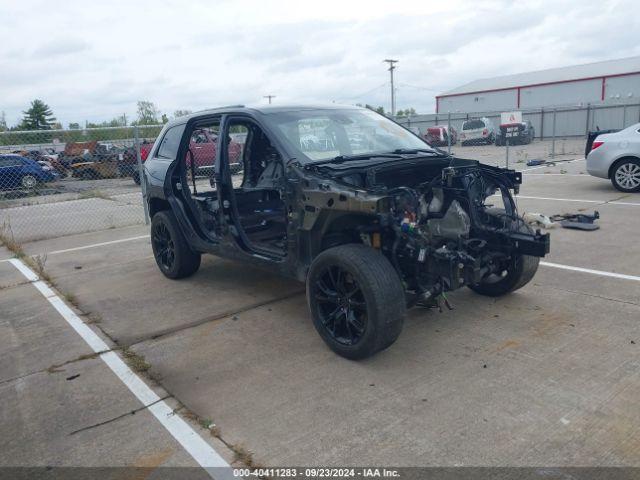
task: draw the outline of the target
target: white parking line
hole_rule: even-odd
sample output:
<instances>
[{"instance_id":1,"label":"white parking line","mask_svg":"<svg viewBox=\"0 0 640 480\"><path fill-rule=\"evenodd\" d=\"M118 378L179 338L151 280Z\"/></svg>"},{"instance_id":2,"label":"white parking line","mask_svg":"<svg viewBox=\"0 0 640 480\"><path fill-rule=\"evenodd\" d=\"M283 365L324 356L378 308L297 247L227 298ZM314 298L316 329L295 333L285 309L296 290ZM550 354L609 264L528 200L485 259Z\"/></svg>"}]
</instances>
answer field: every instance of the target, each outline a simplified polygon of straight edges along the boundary
<instances>
[{"instance_id":1,"label":"white parking line","mask_svg":"<svg viewBox=\"0 0 640 480\"><path fill-rule=\"evenodd\" d=\"M640 203L615 201L597 200L575 199L562 198L550 197L542 197L532 196L518 195L514 198L519 199L532 199L539 200L562 201L567 202L588 203L608 205L617 205L636 206L640 206ZM498 194L493 196L499 196Z\"/></svg>"},{"instance_id":2,"label":"white parking line","mask_svg":"<svg viewBox=\"0 0 640 480\"><path fill-rule=\"evenodd\" d=\"M540 265L547 267L555 268L579 272L584 273L615 278L636 281L640 281L640 276L636 276L616 273L591 269L560 264L553 263L549 262L541 261Z\"/></svg>"},{"instance_id":3,"label":"white parking line","mask_svg":"<svg viewBox=\"0 0 640 480\"><path fill-rule=\"evenodd\" d=\"M82 246L65 249L52 251L47 253L47 255L52 255L70 252L87 249L108 245L126 242L141 239L149 238L149 234L144 235L132 237L110 241L103 242Z\"/></svg>"},{"instance_id":4,"label":"white parking line","mask_svg":"<svg viewBox=\"0 0 640 480\"><path fill-rule=\"evenodd\" d=\"M18 269L49 302L67 322L130 390L194 459L199 465L203 467L212 478L230 480L236 478L229 464L201 437L178 415L139 377L134 373L114 351L104 352L110 349L108 345L66 305L62 299L50 288L26 265L19 259L8 260Z\"/></svg>"},{"instance_id":5,"label":"white parking line","mask_svg":"<svg viewBox=\"0 0 640 480\"><path fill-rule=\"evenodd\" d=\"M532 173L524 172L526 175L531 176L554 176L573 177L594 178L589 175L585 174L572 174L550 173Z\"/></svg>"}]
</instances>

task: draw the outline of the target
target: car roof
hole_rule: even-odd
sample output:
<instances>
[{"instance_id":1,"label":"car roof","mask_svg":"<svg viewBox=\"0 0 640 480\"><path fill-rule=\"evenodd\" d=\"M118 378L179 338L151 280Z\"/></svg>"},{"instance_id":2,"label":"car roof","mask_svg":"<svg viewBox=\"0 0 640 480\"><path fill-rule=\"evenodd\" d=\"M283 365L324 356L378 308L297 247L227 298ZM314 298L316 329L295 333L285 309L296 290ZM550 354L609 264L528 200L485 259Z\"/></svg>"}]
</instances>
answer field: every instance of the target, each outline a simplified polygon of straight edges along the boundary
<instances>
[{"instance_id":1,"label":"car roof","mask_svg":"<svg viewBox=\"0 0 640 480\"><path fill-rule=\"evenodd\" d=\"M290 112L308 110L343 110L347 109L362 110L365 108L351 105L332 104L303 104L281 105L232 105L198 111L178 118L170 121L167 125L168 127L184 123L193 118L209 115L232 113L261 113L265 114L283 112Z\"/></svg>"}]
</instances>

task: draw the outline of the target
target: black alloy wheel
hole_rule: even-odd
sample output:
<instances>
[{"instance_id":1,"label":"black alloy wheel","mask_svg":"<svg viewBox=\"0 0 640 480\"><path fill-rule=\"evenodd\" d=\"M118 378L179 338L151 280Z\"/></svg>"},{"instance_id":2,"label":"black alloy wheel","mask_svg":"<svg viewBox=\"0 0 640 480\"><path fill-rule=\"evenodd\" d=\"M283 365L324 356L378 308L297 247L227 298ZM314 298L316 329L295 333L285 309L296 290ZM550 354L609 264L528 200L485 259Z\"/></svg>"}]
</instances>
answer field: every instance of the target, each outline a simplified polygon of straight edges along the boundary
<instances>
[{"instance_id":1,"label":"black alloy wheel","mask_svg":"<svg viewBox=\"0 0 640 480\"><path fill-rule=\"evenodd\" d=\"M313 294L318 306L318 312L322 324L327 333L333 340L342 345L351 346L357 344L364 334L367 326L367 309L363 293L353 276L338 265L328 266L318 277L313 286Z\"/></svg>"},{"instance_id":2,"label":"black alloy wheel","mask_svg":"<svg viewBox=\"0 0 640 480\"><path fill-rule=\"evenodd\" d=\"M153 230L152 240L154 247L154 255L159 266L164 270L170 271L173 268L175 260L175 245L172 239L166 224L160 222Z\"/></svg>"}]
</instances>

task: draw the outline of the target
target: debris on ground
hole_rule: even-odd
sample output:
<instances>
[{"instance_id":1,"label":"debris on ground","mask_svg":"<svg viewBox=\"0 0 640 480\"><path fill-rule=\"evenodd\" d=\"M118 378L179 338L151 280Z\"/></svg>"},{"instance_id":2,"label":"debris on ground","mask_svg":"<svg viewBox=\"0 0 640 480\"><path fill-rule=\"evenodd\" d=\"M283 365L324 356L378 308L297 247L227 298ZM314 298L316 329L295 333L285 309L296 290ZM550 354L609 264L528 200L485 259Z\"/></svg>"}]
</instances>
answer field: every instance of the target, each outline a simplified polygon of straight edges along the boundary
<instances>
[{"instance_id":1,"label":"debris on ground","mask_svg":"<svg viewBox=\"0 0 640 480\"><path fill-rule=\"evenodd\" d=\"M559 222L563 228L576 229L588 231L598 230L600 227L593 222L601 217L600 216L598 211L594 211L593 215L582 214L580 213L575 214L567 213L554 215L550 217L552 221Z\"/></svg>"},{"instance_id":2,"label":"debris on ground","mask_svg":"<svg viewBox=\"0 0 640 480\"><path fill-rule=\"evenodd\" d=\"M546 164L546 160L540 159L531 159L527 161L526 165L529 166L534 166Z\"/></svg>"},{"instance_id":3,"label":"debris on ground","mask_svg":"<svg viewBox=\"0 0 640 480\"><path fill-rule=\"evenodd\" d=\"M523 219L526 223L530 225L540 226L546 229L553 228L557 225L553 222L551 218L541 213L530 212L525 214L524 212Z\"/></svg>"}]
</instances>

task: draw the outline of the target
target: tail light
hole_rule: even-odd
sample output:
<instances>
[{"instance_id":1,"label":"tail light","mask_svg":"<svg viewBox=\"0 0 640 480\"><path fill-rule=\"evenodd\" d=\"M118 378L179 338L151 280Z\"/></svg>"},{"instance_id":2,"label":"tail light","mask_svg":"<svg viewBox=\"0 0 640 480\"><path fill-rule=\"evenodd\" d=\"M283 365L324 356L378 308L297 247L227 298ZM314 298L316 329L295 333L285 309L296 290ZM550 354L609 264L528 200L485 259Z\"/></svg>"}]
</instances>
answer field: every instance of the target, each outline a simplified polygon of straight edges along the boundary
<instances>
[{"instance_id":1,"label":"tail light","mask_svg":"<svg viewBox=\"0 0 640 480\"><path fill-rule=\"evenodd\" d=\"M591 151L592 151L596 149L602 145L603 145L604 142L602 141L594 141L592 145Z\"/></svg>"},{"instance_id":2,"label":"tail light","mask_svg":"<svg viewBox=\"0 0 640 480\"><path fill-rule=\"evenodd\" d=\"M488 130L486 129L484 129L482 133L484 135L482 136L487 136L488 134Z\"/></svg>"}]
</instances>

